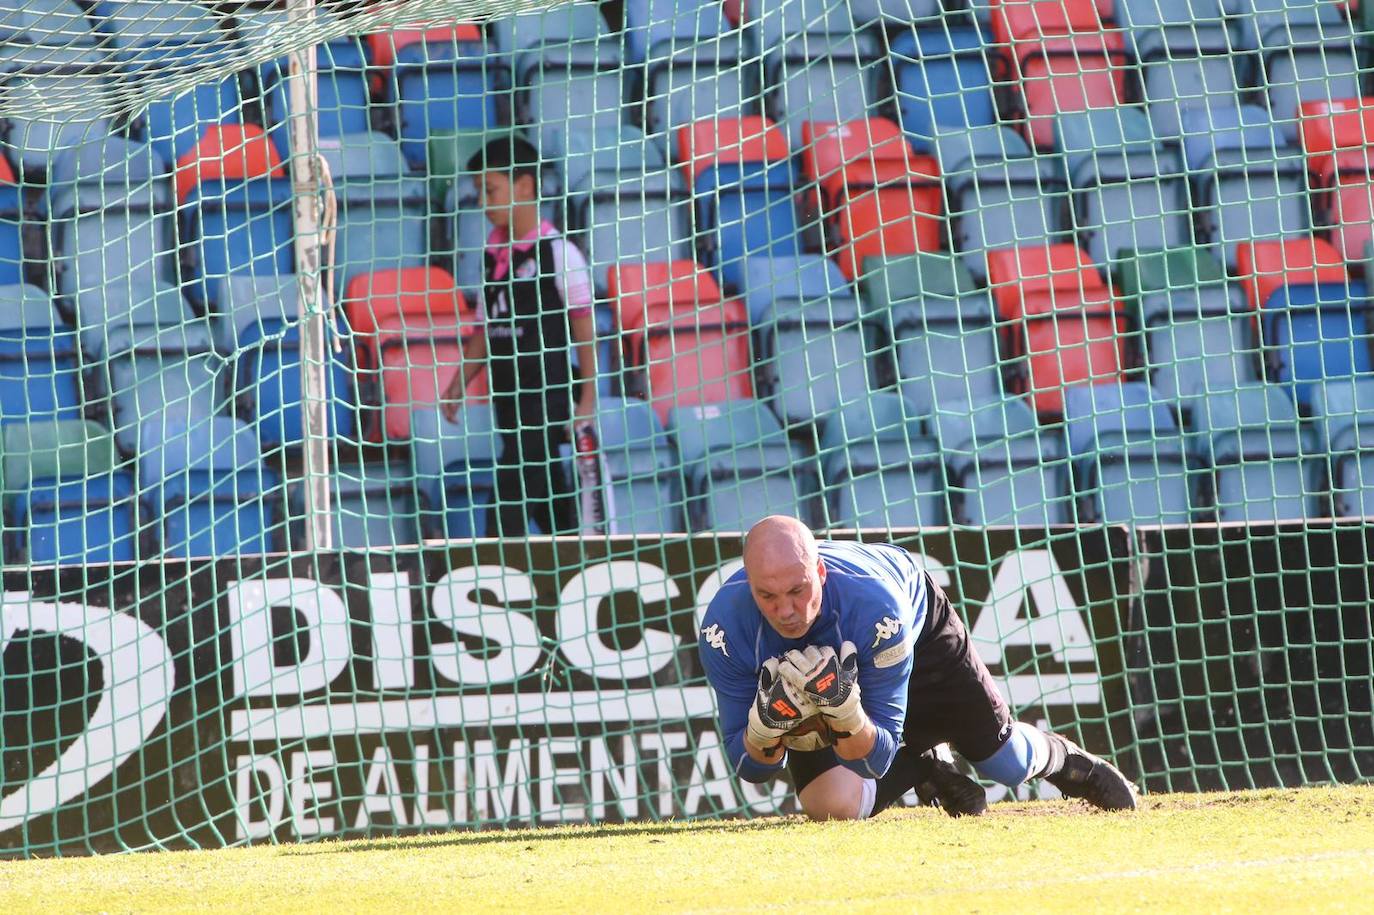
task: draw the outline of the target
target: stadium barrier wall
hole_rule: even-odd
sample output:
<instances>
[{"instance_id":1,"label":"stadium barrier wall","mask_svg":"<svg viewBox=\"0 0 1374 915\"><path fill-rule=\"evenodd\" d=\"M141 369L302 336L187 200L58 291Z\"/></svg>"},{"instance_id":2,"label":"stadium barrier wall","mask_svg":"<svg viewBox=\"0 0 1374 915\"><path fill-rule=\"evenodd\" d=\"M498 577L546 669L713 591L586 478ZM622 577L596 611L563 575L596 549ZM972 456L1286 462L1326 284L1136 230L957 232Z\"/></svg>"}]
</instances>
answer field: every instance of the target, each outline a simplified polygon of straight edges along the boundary
<instances>
[{"instance_id":1,"label":"stadium barrier wall","mask_svg":"<svg viewBox=\"0 0 1374 915\"><path fill-rule=\"evenodd\" d=\"M767 790L737 783L725 762L697 652L697 619L717 587L740 566L738 536L465 543L410 551L7 571L3 609L4 795L0 802L0 853L18 855L235 844L457 828L771 813L795 809L783 782ZM910 531L893 538L917 552L965 614L978 647L1021 715L1078 729L1099 750L1119 745L1130 729L1117 620L1128 618L1139 581L1133 538L1123 527L1073 531Z\"/></svg>"}]
</instances>

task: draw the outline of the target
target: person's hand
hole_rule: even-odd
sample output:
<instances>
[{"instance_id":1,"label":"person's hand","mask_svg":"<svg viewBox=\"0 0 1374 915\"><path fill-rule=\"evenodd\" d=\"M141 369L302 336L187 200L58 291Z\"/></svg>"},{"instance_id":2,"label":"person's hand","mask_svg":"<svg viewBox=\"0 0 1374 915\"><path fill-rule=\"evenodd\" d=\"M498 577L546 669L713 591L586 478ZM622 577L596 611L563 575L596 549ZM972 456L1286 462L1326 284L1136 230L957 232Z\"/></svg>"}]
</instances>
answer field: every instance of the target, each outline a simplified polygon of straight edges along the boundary
<instances>
[{"instance_id":1,"label":"person's hand","mask_svg":"<svg viewBox=\"0 0 1374 915\"><path fill-rule=\"evenodd\" d=\"M803 650L793 649L784 655L779 666L779 676L817 708L836 737L856 735L868 721L861 704L860 689L857 680L858 662L856 645L845 640L838 654L828 646L808 646Z\"/></svg>"},{"instance_id":2,"label":"person's hand","mask_svg":"<svg viewBox=\"0 0 1374 915\"><path fill-rule=\"evenodd\" d=\"M456 422L465 392L464 373L460 371L440 397L440 406L443 417L451 423Z\"/></svg>"},{"instance_id":3,"label":"person's hand","mask_svg":"<svg viewBox=\"0 0 1374 915\"><path fill-rule=\"evenodd\" d=\"M745 738L758 749L771 756L784 737L817 712L816 707L779 675L779 661L775 657L765 661L760 672L755 700L749 712Z\"/></svg>"},{"instance_id":4,"label":"person's hand","mask_svg":"<svg viewBox=\"0 0 1374 915\"><path fill-rule=\"evenodd\" d=\"M569 432L569 439L575 442L578 428L583 422L593 422L596 414L597 402L596 393L592 392L581 395L576 404L573 419Z\"/></svg>"}]
</instances>

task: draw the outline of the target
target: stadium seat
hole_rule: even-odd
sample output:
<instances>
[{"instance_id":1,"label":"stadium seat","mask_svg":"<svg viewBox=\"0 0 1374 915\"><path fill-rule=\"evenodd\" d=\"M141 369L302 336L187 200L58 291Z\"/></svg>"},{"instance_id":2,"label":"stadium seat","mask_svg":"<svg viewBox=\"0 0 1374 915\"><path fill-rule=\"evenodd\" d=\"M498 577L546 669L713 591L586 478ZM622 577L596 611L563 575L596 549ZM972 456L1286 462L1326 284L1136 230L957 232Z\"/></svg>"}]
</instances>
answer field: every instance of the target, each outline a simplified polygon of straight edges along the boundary
<instances>
[{"instance_id":1,"label":"stadium seat","mask_svg":"<svg viewBox=\"0 0 1374 915\"><path fill-rule=\"evenodd\" d=\"M111 117L104 113L113 109L112 87L106 77L90 64L99 58L87 54L72 62L11 75L6 80L6 113L0 121L0 136L11 161L28 177L41 177L48 171L54 158L65 150L109 136L114 128ZM51 107L54 98L92 100L82 111L53 111Z\"/></svg>"},{"instance_id":2,"label":"stadium seat","mask_svg":"<svg viewBox=\"0 0 1374 915\"><path fill-rule=\"evenodd\" d=\"M412 419L412 454L417 485L422 499L422 531L425 537L455 538L481 537L487 534L488 509L494 502L495 470L502 444L494 429L490 405L485 403L463 402L456 422L448 422L437 408L422 408L414 411Z\"/></svg>"},{"instance_id":3,"label":"stadium seat","mask_svg":"<svg viewBox=\"0 0 1374 915\"><path fill-rule=\"evenodd\" d=\"M621 265L609 272L608 298L614 302L625 348L624 365L647 375L647 393L653 409L664 422L673 407L753 397L753 359L750 350L748 316L744 305L737 300L724 300L711 274L692 261Z\"/></svg>"},{"instance_id":4,"label":"stadium seat","mask_svg":"<svg viewBox=\"0 0 1374 915\"><path fill-rule=\"evenodd\" d=\"M318 136L322 139L345 139L350 142L367 135L374 130L368 81L368 63L361 35L347 35L333 38L317 45L316 54L318 102L316 107ZM274 142L285 157L289 149L286 126L289 111L286 87L289 61L284 58L263 63L258 71L264 97L264 115ZM280 20L283 14L258 12L252 15L248 28L250 46L257 29L280 29L289 28Z\"/></svg>"},{"instance_id":5,"label":"stadium seat","mask_svg":"<svg viewBox=\"0 0 1374 915\"><path fill-rule=\"evenodd\" d=\"M571 222L579 238L583 239L597 289L606 290L609 276L616 264L677 261L692 258L691 208L680 176L676 171L644 174L621 172L612 176L597 171L587 175L578 186L571 188L573 216Z\"/></svg>"},{"instance_id":6,"label":"stadium seat","mask_svg":"<svg viewBox=\"0 0 1374 915\"><path fill-rule=\"evenodd\" d=\"M917 406L890 391L850 401L824 421L820 437L822 481L827 498L830 527L851 528L933 527L946 522L942 457L936 441Z\"/></svg>"},{"instance_id":7,"label":"stadium seat","mask_svg":"<svg viewBox=\"0 0 1374 915\"><path fill-rule=\"evenodd\" d=\"M564 177L563 187L574 199L578 193L585 195L588 189L619 181L621 176L657 174L667 169L666 153L658 143L648 141L639 129L625 125L589 129L565 129L560 126L544 127L541 134L541 153L544 161L559 163Z\"/></svg>"},{"instance_id":8,"label":"stadium seat","mask_svg":"<svg viewBox=\"0 0 1374 915\"><path fill-rule=\"evenodd\" d=\"M800 232L794 202L794 190L800 184L791 167L785 134L764 117L700 121L678 131L678 157L693 194L698 233L706 232L703 265L716 269L723 283L738 288L745 283L746 260L756 256L788 257L800 254Z\"/></svg>"},{"instance_id":9,"label":"stadium seat","mask_svg":"<svg viewBox=\"0 0 1374 915\"><path fill-rule=\"evenodd\" d=\"M1299 150L1286 141L1265 110L1250 106L1216 106L1184 111L1182 149L1197 192L1196 213L1201 239L1222 246L1227 267L1234 267L1237 244L1246 240L1286 238L1309 231L1305 179L1306 165Z\"/></svg>"},{"instance_id":10,"label":"stadium seat","mask_svg":"<svg viewBox=\"0 0 1374 915\"><path fill-rule=\"evenodd\" d=\"M304 404L300 324L295 313L286 321L264 317L245 328L239 337L233 391L238 415L252 424L262 446L292 448L304 443ZM350 380L353 373L348 354L331 352L326 377L329 433L334 436L349 437L355 431L356 418Z\"/></svg>"},{"instance_id":11,"label":"stadium seat","mask_svg":"<svg viewBox=\"0 0 1374 915\"><path fill-rule=\"evenodd\" d=\"M1350 97L1360 95L1361 74L1355 36L1345 15L1336 4L1314 0L1238 0L1236 12L1237 47L1254 56L1254 82L1266 91L1270 109L1275 119L1292 123L1302 102Z\"/></svg>"},{"instance_id":12,"label":"stadium seat","mask_svg":"<svg viewBox=\"0 0 1374 915\"><path fill-rule=\"evenodd\" d=\"M172 415L141 423L138 463L142 503L156 523L153 533L163 555L171 557L218 557L272 552L275 547L273 493L278 487L277 473L265 467L259 456L257 438L245 424L227 417L206 417L193 414L179 417Z\"/></svg>"},{"instance_id":13,"label":"stadium seat","mask_svg":"<svg viewBox=\"0 0 1374 915\"><path fill-rule=\"evenodd\" d=\"M1309 238L1241 244L1238 251L1238 276L1256 316L1272 379L1292 385L1298 405L1308 406L1313 382L1367 374L1371 371L1369 301L1365 282L1349 279L1339 253L1323 239Z\"/></svg>"},{"instance_id":14,"label":"stadium seat","mask_svg":"<svg viewBox=\"0 0 1374 915\"><path fill-rule=\"evenodd\" d=\"M857 29L890 27L899 28L910 25L914 21L937 17L944 13L940 0L851 0L847 3L854 25Z\"/></svg>"},{"instance_id":15,"label":"stadium seat","mask_svg":"<svg viewBox=\"0 0 1374 915\"><path fill-rule=\"evenodd\" d=\"M1027 245L1054 241L1070 229L1063 214L1062 198L1067 184L1056 157L1033 153L1026 141L1008 127L974 127L969 130L943 133L937 138L936 149L940 172L944 177L952 246L976 278L987 276L986 251L1011 245Z\"/></svg>"},{"instance_id":16,"label":"stadium seat","mask_svg":"<svg viewBox=\"0 0 1374 915\"><path fill-rule=\"evenodd\" d=\"M1312 410L1321 445L1328 453L1328 476L1331 492L1333 516L1342 517L1374 517L1374 379L1327 381L1313 389Z\"/></svg>"},{"instance_id":17,"label":"stadium seat","mask_svg":"<svg viewBox=\"0 0 1374 915\"><path fill-rule=\"evenodd\" d=\"M932 157L915 155L897 125L882 117L843 123L809 122L801 125L803 173L821 186L823 215L834 224L836 239L836 260L848 280L858 279L865 257L893 258L921 251L934 251L940 249L942 197L938 165Z\"/></svg>"},{"instance_id":18,"label":"stadium seat","mask_svg":"<svg viewBox=\"0 0 1374 915\"><path fill-rule=\"evenodd\" d=\"M32 565L66 564L70 565L130 561L137 557L137 544L133 474L120 468L109 432L92 422L77 420L36 419L26 423L6 425L3 430L3 480L6 552Z\"/></svg>"},{"instance_id":19,"label":"stadium seat","mask_svg":"<svg viewBox=\"0 0 1374 915\"><path fill-rule=\"evenodd\" d=\"M762 56L765 113L781 126L793 146L802 142L802 125L807 122L839 122L880 109L884 100L879 94L884 53L877 36L867 32L856 31L847 7L822 0L755 0L749 9L754 16L753 32Z\"/></svg>"},{"instance_id":20,"label":"stadium seat","mask_svg":"<svg viewBox=\"0 0 1374 915\"><path fill-rule=\"evenodd\" d=\"M1189 470L1183 438L1172 415L1145 383L1074 385L1064 391L1064 407L1070 453L1075 467L1077 495L1086 520L1107 524L1151 524L1186 523L1191 519Z\"/></svg>"},{"instance_id":21,"label":"stadium seat","mask_svg":"<svg viewBox=\"0 0 1374 915\"><path fill-rule=\"evenodd\" d=\"M832 262L815 255L789 258L750 257L745 264L746 278L743 288L750 324L760 340L760 383L775 401L779 412L788 422L808 422L821 418L848 403L862 402L875 385L870 381L869 355L877 350L878 324L866 319L850 285Z\"/></svg>"},{"instance_id":22,"label":"stadium seat","mask_svg":"<svg viewBox=\"0 0 1374 915\"><path fill-rule=\"evenodd\" d=\"M189 249L183 274L187 294L204 307L222 305L212 297L223 279L236 274L271 276L293 273L295 260L291 185L277 149L255 125L212 127L201 141L178 161L175 177L178 192L181 240Z\"/></svg>"},{"instance_id":23,"label":"stadium seat","mask_svg":"<svg viewBox=\"0 0 1374 915\"><path fill-rule=\"evenodd\" d=\"M425 265L428 259L427 189L423 179L411 176L395 142L376 135L350 138L339 146L321 145L321 150L331 170L338 209L334 264L336 290L345 289L353 276L382 269Z\"/></svg>"},{"instance_id":24,"label":"stadium seat","mask_svg":"<svg viewBox=\"0 0 1374 915\"><path fill-rule=\"evenodd\" d=\"M0 286L25 283L25 268L26 264L24 234L26 220L23 190L13 168L4 156L0 154Z\"/></svg>"},{"instance_id":25,"label":"stadium seat","mask_svg":"<svg viewBox=\"0 0 1374 915\"><path fill-rule=\"evenodd\" d=\"M271 276L257 276L239 273L218 279L212 297L218 304L218 311L212 317L214 342L217 350L226 355L234 353L245 330L262 320L290 321L299 318L298 294L299 280L294 274Z\"/></svg>"},{"instance_id":26,"label":"stadium seat","mask_svg":"<svg viewBox=\"0 0 1374 915\"><path fill-rule=\"evenodd\" d=\"M397 127L403 155L413 168L422 169L426 166L427 141L438 132L495 127L499 122L498 104L500 84L495 63L487 56L480 28L471 24L452 24L381 32L368 36L374 66L389 70L389 94L396 104Z\"/></svg>"},{"instance_id":27,"label":"stadium seat","mask_svg":"<svg viewBox=\"0 0 1374 915\"><path fill-rule=\"evenodd\" d=\"M171 98L151 101L137 114L136 125L138 134L144 137L167 163L177 162L200 142L206 131L222 125L237 124L242 121L244 104L248 97L242 87L240 74L232 74L216 81L200 83ZM150 78L151 74L142 71L137 63L132 76L134 81Z\"/></svg>"},{"instance_id":28,"label":"stadium seat","mask_svg":"<svg viewBox=\"0 0 1374 915\"><path fill-rule=\"evenodd\" d=\"M1027 367L1023 384L1040 415L1062 413L1064 386L1084 381L1099 383L1119 380L1125 363L1125 319L1112 291L1083 252L1071 244L999 249L988 254L989 279L999 319L1010 323L1008 354L1024 358Z\"/></svg>"},{"instance_id":29,"label":"stadium seat","mask_svg":"<svg viewBox=\"0 0 1374 915\"><path fill-rule=\"evenodd\" d=\"M1144 102L1149 106L1151 120L1165 137L1179 136L1183 109L1208 106L1218 100L1234 102L1241 89L1235 63L1234 44L1223 0L1114 0L1114 15L1124 34L1127 49L1139 64Z\"/></svg>"},{"instance_id":30,"label":"stadium seat","mask_svg":"<svg viewBox=\"0 0 1374 915\"><path fill-rule=\"evenodd\" d=\"M1314 517L1318 514L1315 495L1316 468L1313 458L1315 450L1296 413L1292 399L1274 385L1252 385L1214 394L1199 400L1192 409L1190 424L1197 463L1212 467L1212 499L1219 521L1259 522Z\"/></svg>"},{"instance_id":31,"label":"stadium seat","mask_svg":"<svg viewBox=\"0 0 1374 915\"><path fill-rule=\"evenodd\" d=\"M676 493L676 458L659 418L647 403L638 400L604 397L599 400L597 421L600 447L607 478L609 532L615 534L664 533L684 530L680 501Z\"/></svg>"},{"instance_id":32,"label":"stadium seat","mask_svg":"<svg viewBox=\"0 0 1374 915\"><path fill-rule=\"evenodd\" d=\"M679 406L672 409L666 425L677 446L687 488L688 522L692 531L745 531L768 514L781 513L809 519L808 498L813 487L814 472L801 450L790 442L779 420L759 401L744 399L719 403Z\"/></svg>"},{"instance_id":33,"label":"stadium seat","mask_svg":"<svg viewBox=\"0 0 1374 915\"><path fill-rule=\"evenodd\" d=\"M39 203L50 221L49 233L57 292L76 301L78 311L88 312L88 301L102 317L101 324L117 325L119 303L141 300L172 284L174 240L172 188L162 158L147 145L110 137L63 151L53 163L50 187ZM83 326L83 345L90 345Z\"/></svg>"},{"instance_id":34,"label":"stadium seat","mask_svg":"<svg viewBox=\"0 0 1374 915\"><path fill-rule=\"evenodd\" d=\"M1145 363L1153 390L1165 401L1179 401L1182 410L1189 411L1193 397L1259 383L1258 360L1253 343L1252 320L1246 310L1239 289L1228 284L1222 263L1199 249L1187 248L1168 250L1142 250L1120 262L1118 276L1122 294L1144 336Z\"/></svg>"},{"instance_id":35,"label":"stadium seat","mask_svg":"<svg viewBox=\"0 0 1374 915\"><path fill-rule=\"evenodd\" d=\"M333 520L332 541L334 548L348 550L374 550L410 546L420 543L420 516L416 483L410 465L394 462L369 462L333 467L330 473L330 509ZM288 512L293 522L289 531L295 542L303 544L306 519L304 484L298 481L290 486L288 493Z\"/></svg>"},{"instance_id":36,"label":"stadium seat","mask_svg":"<svg viewBox=\"0 0 1374 915\"><path fill-rule=\"evenodd\" d=\"M515 121L530 125L560 124L568 128L589 129L599 126L614 126L622 122L619 41L612 37L596 5L577 2L540 13L525 13L492 23L499 50L509 54L516 92Z\"/></svg>"},{"instance_id":37,"label":"stadium seat","mask_svg":"<svg viewBox=\"0 0 1374 915\"><path fill-rule=\"evenodd\" d=\"M644 67L636 96L644 99L643 122L648 135L666 141L671 131L711 117L733 118L742 116L757 93L751 73L754 68L744 47L743 33L725 19L720 3L698 0L680 4L671 0L630 0L625 5L627 63Z\"/></svg>"},{"instance_id":38,"label":"stadium seat","mask_svg":"<svg viewBox=\"0 0 1374 915\"><path fill-rule=\"evenodd\" d=\"M1129 106L1060 115L1056 123L1056 146L1063 153L1072 194L1076 228L1090 257L1099 264L1108 264L1123 249L1179 246L1191 242L1191 217L1188 179L1179 154L1154 136L1148 116L1142 109Z\"/></svg>"},{"instance_id":39,"label":"stadium seat","mask_svg":"<svg viewBox=\"0 0 1374 915\"><path fill-rule=\"evenodd\" d=\"M370 438L403 441L409 438L412 410L437 404L460 368L463 340L479 326L477 314L448 272L434 266L375 272L355 277L344 294L343 305L353 335L359 343L356 355L361 377L372 376L380 394L381 415L363 423ZM485 371L468 385L468 395L485 393Z\"/></svg>"},{"instance_id":40,"label":"stadium seat","mask_svg":"<svg viewBox=\"0 0 1374 915\"><path fill-rule=\"evenodd\" d=\"M991 305L986 294L976 290L971 276L962 263L944 255L923 254L877 263L870 262L861 287L866 307L883 323L887 338L893 342L897 383L904 396L915 405L921 415L936 413L961 403L999 402L1003 398L997 340Z\"/></svg>"},{"instance_id":41,"label":"stadium seat","mask_svg":"<svg viewBox=\"0 0 1374 915\"><path fill-rule=\"evenodd\" d=\"M997 125L998 118L987 54L990 38L974 27L934 26L901 31L891 42L891 56L898 108L903 129L915 148L923 152L935 152L937 139L972 128Z\"/></svg>"},{"instance_id":42,"label":"stadium seat","mask_svg":"<svg viewBox=\"0 0 1374 915\"><path fill-rule=\"evenodd\" d=\"M1300 118L1301 136L1313 185L1312 202L1316 224L1331 228L1331 240L1347 262L1361 259L1374 237L1374 203L1370 202L1374 181L1370 174L1374 162L1374 98L1306 102L1301 107Z\"/></svg>"},{"instance_id":43,"label":"stadium seat","mask_svg":"<svg viewBox=\"0 0 1374 915\"><path fill-rule=\"evenodd\" d=\"M169 0L95 0L90 6L89 14L97 31L107 35L114 46L122 52L138 52L140 58L162 62L169 58L183 60L194 53L187 45L207 45L217 39L226 39L219 27L219 20L208 7Z\"/></svg>"},{"instance_id":44,"label":"stadium seat","mask_svg":"<svg viewBox=\"0 0 1374 915\"><path fill-rule=\"evenodd\" d=\"M32 285L0 285L0 423L80 419L82 406L76 333L59 316L46 293Z\"/></svg>"},{"instance_id":45,"label":"stadium seat","mask_svg":"<svg viewBox=\"0 0 1374 915\"><path fill-rule=\"evenodd\" d=\"M972 526L1009 525L1032 527L1071 523L1075 520L1066 445L1061 425L1039 426L1028 402L1019 397L942 405L935 417L941 452L948 466L950 503L953 523Z\"/></svg>"},{"instance_id":46,"label":"stadium seat","mask_svg":"<svg viewBox=\"0 0 1374 915\"><path fill-rule=\"evenodd\" d=\"M1096 108L1111 108L1125 101L1125 76L1127 65L1122 34L1115 30L1106 30L1093 0L1005 0L994 6L991 18L993 37L1005 57L1011 72L1011 85L1026 116L1029 136L1037 147L1049 148L1054 141L1053 117L1059 114Z\"/></svg>"},{"instance_id":47,"label":"stadium seat","mask_svg":"<svg viewBox=\"0 0 1374 915\"><path fill-rule=\"evenodd\" d=\"M21 4L10 4L0 21L0 57L6 70L32 69L34 65L51 66L77 62L89 56L97 41L97 36L91 30L91 24L81 6L71 0L27 0Z\"/></svg>"}]
</instances>

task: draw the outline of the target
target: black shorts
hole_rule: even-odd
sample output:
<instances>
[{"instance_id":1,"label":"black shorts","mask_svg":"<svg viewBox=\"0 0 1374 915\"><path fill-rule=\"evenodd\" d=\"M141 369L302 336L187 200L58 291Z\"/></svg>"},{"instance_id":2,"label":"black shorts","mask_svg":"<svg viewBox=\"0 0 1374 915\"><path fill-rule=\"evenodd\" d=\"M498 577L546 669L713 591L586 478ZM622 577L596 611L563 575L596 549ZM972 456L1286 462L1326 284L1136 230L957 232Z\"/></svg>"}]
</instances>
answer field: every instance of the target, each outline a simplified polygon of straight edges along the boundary
<instances>
[{"instance_id":1,"label":"black shorts","mask_svg":"<svg viewBox=\"0 0 1374 915\"><path fill-rule=\"evenodd\" d=\"M968 761L982 761L992 756L1008 738L1012 719L1007 705L988 670L971 645L968 632L942 589L927 576L927 614L924 628L914 647L914 665L908 687L908 702L902 742L913 752L919 753L947 742ZM808 752L788 751L787 767L798 791L822 773L841 763L832 748Z\"/></svg>"}]
</instances>

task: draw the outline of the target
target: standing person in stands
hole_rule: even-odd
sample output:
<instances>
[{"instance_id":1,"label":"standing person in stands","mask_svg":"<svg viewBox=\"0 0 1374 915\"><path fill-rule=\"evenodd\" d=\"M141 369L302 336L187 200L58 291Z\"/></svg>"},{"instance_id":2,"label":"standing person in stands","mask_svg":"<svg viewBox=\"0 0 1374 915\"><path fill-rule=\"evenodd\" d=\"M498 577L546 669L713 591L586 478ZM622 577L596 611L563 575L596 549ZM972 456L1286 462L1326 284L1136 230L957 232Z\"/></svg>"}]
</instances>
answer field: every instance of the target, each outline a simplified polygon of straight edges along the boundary
<instances>
[{"instance_id":1,"label":"standing person in stands","mask_svg":"<svg viewBox=\"0 0 1374 915\"><path fill-rule=\"evenodd\" d=\"M489 536L525 537L530 519L546 534L576 532L578 521L573 487L558 448L570 438L573 421L591 420L597 410L592 279L585 258L551 223L541 218L538 199L540 182L538 153L529 142L514 136L491 141L466 164L477 182L485 214L493 228L486 245L484 284L480 310L483 327L464 344L462 365L443 397L443 414L453 422L469 381L486 366L495 425L501 440L493 507L488 525Z\"/></svg>"}]
</instances>

